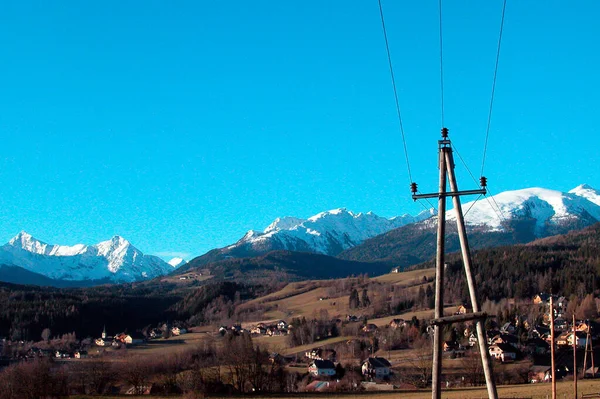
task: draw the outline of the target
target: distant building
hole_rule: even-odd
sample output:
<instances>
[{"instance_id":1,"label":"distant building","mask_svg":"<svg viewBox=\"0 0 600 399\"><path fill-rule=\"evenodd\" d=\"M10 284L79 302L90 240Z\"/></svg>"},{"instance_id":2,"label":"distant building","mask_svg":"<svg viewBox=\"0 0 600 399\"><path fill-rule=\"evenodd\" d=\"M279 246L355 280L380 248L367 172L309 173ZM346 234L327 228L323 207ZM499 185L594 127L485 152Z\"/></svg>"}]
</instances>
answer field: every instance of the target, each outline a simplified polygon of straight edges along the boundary
<instances>
[{"instance_id":1,"label":"distant building","mask_svg":"<svg viewBox=\"0 0 600 399\"><path fill-rule=\"evenodd\" d=\"M315 360L325 360L336 361L336 358L337 354L335 350L331 349L324 349L318 348L306 352L305 355L308 359Z\"/></svg>"},{"instance_id":2,"label":"distant building","mask_svg":"<svg viewBox=\"0 0 600 399\"><path fill-rule=\"evenodd\" d=\"M384 378L390 376L390 369L391 365L387 359L380 357L371 357L364 361L361 368L363 375L376 378Z\"/></svg>"},{"instance_id":3,"label":"distant building","mask_svg":"<svg viewBox=\"0 0 600 399\"><path fill-rule=\"evenodd\" d=\"M398 319L393 319L389 324L391 328L395 329L399 328L403 328L406 326L406 322L405 320L401 318L396 318Z\"/></svg>"},{"instance_id":4,"label":"distant building","mask_svg":"<svg viewBox=\"0 0 600 399\"><path fill-rule=\"evenodd\" d=\"M494 344L489 347L490 356L494 358L503 362L512 361L516 359L516 353L515 348L511 345L503 343Z\"/></svg>"},{"instance_id":5,"label":"distant building","mask_svg":"<svg viewBox=\"0 0 600 399\"><path fill-rule=\"evenodd\" d=\"M308 366L308 371L311 375L319 377L319 376L326 377L330 377L336 374L334 362L327 360L315 360Z\"/></svg>"},{"instance_id":6,"label":"distant building","mask_svg":"<svg viewBox=\"0 0 600 399\"><path fill-rule=\"evenodd\" d=\"M366 324L362 329L363 332L368 333L373 333L377 331L378 329L377 325L370 323L368 324Z\"/></svg>"},{"instance_id":7,"label":"distant building","mask_svg":"<svg viewBox=\"0 0 600 399\"><path fill-rule=\"evenodd\" d=\"M457 310L455 314L459 315L460 314L465 314L469 312L471 310L464 305L460 305Z\"/></svg>"}]
</instances>

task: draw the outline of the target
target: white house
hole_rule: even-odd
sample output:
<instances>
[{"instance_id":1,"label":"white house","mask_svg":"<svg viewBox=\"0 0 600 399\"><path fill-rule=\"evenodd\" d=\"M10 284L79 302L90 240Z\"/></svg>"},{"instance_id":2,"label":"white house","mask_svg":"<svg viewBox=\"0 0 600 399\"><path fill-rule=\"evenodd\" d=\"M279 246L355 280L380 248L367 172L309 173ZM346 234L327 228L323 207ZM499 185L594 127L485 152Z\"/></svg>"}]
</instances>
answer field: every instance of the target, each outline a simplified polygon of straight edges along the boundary
<instances>
[{"instance_id":1,"label":"white house","mask_svg":"<svg viewBox=\"0 0 600 399\"><path fill-rule=\"evenodd\" d=\"M497 343L499 344L494 344L489 347L490 356L503 362L516 360L516 353L514 348L512 345L504 343Z\"/></svg>"},{"instance_id":2,"label":"white house","mask_svg":"<svg viewBox=\"0 0 600 399\"><path fill-rule=\"evenodd\" d=\"M587 334L581 331L577 331L575 332L576 340L576 346L579 348L584 348L586 347L587 339ZM574 334L571 332L567 337L567 341L569 346L573 346L574 338Z\"/></svg>"},{"instance_id":3,"label":"white house","mask_svg":"<svg viewBox=\"0 0 600 399\"><path fill-rule=\"evenodd\" d=\"M315 360L308 366L308 371L311 375L315 376L319 376L330 377L336 374L334 362L327 360Z\"/></svg>"},{"instance_id":4,"label":"white house","mask_svg":"<svg viewBox=\"0 0 600 399\"><path fill-rule=\"evenodd\" d=\"M372 357L364 361L362 365L362 375L378 378L384 378L390 375L390 369L391 365L387 359L379 357Z\"/></svg>"}]
</instances>

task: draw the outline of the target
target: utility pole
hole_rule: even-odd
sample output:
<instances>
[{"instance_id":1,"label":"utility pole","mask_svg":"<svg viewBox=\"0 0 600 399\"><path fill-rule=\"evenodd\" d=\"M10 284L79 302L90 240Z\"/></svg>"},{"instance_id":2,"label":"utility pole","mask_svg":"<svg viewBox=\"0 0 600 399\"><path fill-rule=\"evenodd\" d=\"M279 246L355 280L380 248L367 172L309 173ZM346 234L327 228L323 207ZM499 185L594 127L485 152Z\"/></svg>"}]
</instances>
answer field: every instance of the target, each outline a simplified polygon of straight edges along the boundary
<instances>
[{"instance_id":1,"label":"utility pole","mask_svg":"<svg viewBox=\"0 0 600 399\"><path fill-rule=\"evenodd\" d=\"M593 350L593 346L591 338L590 325L589 320L587 321L588 325L586 337L586 343L584 359L583 376L583 378L585 378L587 371L587 363L588 353L590 353L591 362L592 366L591 368L592 372L592 378L595 378L594 354Z\"/></svg>"},{"instance_id":2,"label":"utility pole","mask_svg":"<svg viewBox=\"0 0 600 399\"><path fill-rule=\"evenodd\" d=\"M574 394L574 398L577 398L577 371L576 350L577 338L575 324L575 317L574 313L572 319L573 325L572 323L573 337L573 365L574 363L573 370Z\"/></svg>"},{"instance_id":3,"label":"utility pole","mask_svg":"<svg viewBox=\"0 0 600 399\"><path fill-rule=\"evenodd\" d=\"M491 368L491 361L487 346L483 322L488 315L480 311L476 293L475 281L472 274L471 259L466 230L460 199L461 195L486 194L486 177L480 177L481 189L475 190L459 191L454 170L454 163L451 142L448 138L448 128L442 128L442 140L438 140L439 156L439 188L437 193L427 194L417 194L417 186L415 182L411 184L412 197L414 200L427 198L438 198L438 225L437 234L435 319L430 322L434 325L434 335L432 377L432 399L441 399L442 342L442 325L471 320L475 320L479 348L489 399L497 399L497 392ZM452 197L455 212L462 257L473 310L473 313L461 315L444 317L443 310L444 266L445 245L446 197ZM448 193L446 186L447 179L450 185L450 190Z\"/></svg>"},{"instance_id":4,"label":"utility pole","mask_svg":"<svg viewBox=\"0 0 600 399\"><path fill-rule=\"evenodd\" d=\"M552 370L551 368L552 388L552 399L557 399L556 394L556 386L555 369L556 371L555 362L555 343L554 320L554 314L553 297L551 293L550 298L550 314L551 344L550 342L551 348L551 364Z\"/></svg>"}]
</instances>

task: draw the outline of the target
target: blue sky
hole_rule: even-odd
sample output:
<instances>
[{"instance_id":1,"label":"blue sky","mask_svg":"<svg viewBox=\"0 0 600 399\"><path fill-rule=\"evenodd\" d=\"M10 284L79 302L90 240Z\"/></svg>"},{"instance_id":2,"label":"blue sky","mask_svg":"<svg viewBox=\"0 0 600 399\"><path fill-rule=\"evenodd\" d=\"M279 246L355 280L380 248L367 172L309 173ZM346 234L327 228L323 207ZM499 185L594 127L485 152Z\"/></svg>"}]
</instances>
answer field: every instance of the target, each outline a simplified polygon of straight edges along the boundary
<instances>
[{"instance_id":1,"label":"blue sky","mask_svg":"<svg viewBox=\"0 0 600 399\"><path fill-rule=\"evenodd\" d=\"M7 241L22 229L51 244L95 243L119 233L146 253L182 253L189 257L235 241L249 229L262 229L278 216L292 215L302 217L339 207L387 216L421 211L421 204L412 203L376 0L358 1L260 1L178 2L176 6L161 1L55 2L30 1L3 3L0 12L0 138L0 241ZM598 2L508 1L501 57L485 172L492 192L535 186L567 191L583 182L600 189L597 146L599 101ZM440 128L439 54L437 0L383 2L412 170L422 192L436 188L436 144ZM502 1L444 1L445 121L455 145L477 176L480 170ZM460 168L461 188L472 188L473 182Z\"/></svg>"}]
</instances>

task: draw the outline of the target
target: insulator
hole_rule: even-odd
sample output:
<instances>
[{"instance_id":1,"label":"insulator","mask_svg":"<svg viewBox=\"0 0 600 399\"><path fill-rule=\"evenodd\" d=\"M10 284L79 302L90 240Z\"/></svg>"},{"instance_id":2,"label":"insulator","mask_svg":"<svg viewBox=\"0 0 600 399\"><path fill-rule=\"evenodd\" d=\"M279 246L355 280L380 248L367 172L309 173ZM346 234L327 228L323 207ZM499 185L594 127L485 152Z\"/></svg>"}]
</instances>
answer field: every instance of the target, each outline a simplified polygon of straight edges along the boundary
<instances>
[{"instance_id":1,"label":"insulator","mask_svg":"<svg viewBox=\"0 0 600 399\"><path fill-rule=\"evenodd\" d=\"M480 179L480 186L482 187L486 187L487 185L487 178L483 176Z\"/></svg>"},{"instance_id":2,"label":"insulator","mask_svg":"<svg viewBox=\"0 0 600 399\"><path fill-rule=\"evenodd\" d=\"M448 137L448 129L444 127L444 128L441 129L441 134L443 139L447 139Z\"/></svg>"},{"instance_id":3,"label":"insulator","mask_svg":"<svg viewBox=\"0 0 600 399\"><path fill-rule=\"evenodd\" d=\"M417 187L417 183L414 182L410 184L412 194L416 194L418 190Z\"/></svg>"}]
</instances>

